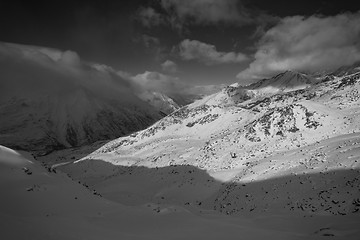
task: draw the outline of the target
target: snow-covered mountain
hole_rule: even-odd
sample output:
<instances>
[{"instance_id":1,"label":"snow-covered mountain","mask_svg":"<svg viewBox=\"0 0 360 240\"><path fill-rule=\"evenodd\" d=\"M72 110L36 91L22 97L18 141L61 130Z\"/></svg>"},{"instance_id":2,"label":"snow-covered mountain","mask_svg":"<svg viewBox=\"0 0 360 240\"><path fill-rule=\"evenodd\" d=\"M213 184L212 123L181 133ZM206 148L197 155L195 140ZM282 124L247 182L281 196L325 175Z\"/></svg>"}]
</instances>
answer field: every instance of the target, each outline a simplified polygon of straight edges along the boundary
<instances>
[{"instance_id":1,"label":"snow-covered mountain","mask_svg":"<svg viewBox=\"0 0 360 240\"><path fill-rule=\"evenodd\" d=\"M357 190L360 185L359 173L360 163L358 150L360 133L360 73L323 80L292 72L286 72L274 77L246 87L235 84L180 109L160 120L145 130L111 141L89 155L80 157L73 153L67 153L65 158L50 156L43 160L53 164L68 162L61 169L77 179L87 182L113 200L121 202L127 202L123 194L129 191L121 182L144 177L145 172L141 168L158 170L158 174L148 176L147 181L151 181L156 190L147 194L140 190L128 197L134 201L164 202L162 204L180 204L205 211L217 211L228 214L248 214L266 212L295 212L305 214L344 215L356 213L359 209L358 200L360 196ZM207 172L212 178L208 179L199 173L190 174L180 166L190 166ZM161 171L173 165L173 172ZM166 185L159 185L164 180Z\"/></svg>"}]
</instances>

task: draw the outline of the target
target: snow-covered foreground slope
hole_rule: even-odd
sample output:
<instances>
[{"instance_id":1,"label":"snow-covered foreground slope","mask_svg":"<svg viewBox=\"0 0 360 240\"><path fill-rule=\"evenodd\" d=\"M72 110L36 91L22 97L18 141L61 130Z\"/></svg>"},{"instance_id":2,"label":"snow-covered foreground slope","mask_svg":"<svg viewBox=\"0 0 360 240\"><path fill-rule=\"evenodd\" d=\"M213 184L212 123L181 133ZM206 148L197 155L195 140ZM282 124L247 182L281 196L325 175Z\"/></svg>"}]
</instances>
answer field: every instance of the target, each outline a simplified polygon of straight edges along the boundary
<instances>
[{"instance_id":1,"label":"snow-covered foreground slope","mask_svg":"<svg viewBox=\"0 0 360 240\"><path fill-rule=\"evenodd\" d=\"M46 169L24 152L20 153L4 147L0 147L0 190L2 194L0 201L0 226L2 239L102 239L106 240L121 239L239 239L239 235L244 239L317 239L321 236L335 236L335 239L356 239L360 231L355 229L359 221L352 216L340 216L315 216L311 217L275 215L270 214L257 217L232 217L221 215L209 210L191 211L177 204L170 204L159 194L157 203L143 198L123 204L95 192L84 186L81 182L73 181L61 172ZM150 188L143 188L142 195L147 195L156 190L149 180L162 177L168 178L170 171L180 172L176 175L192 174L200 177L205 181L210 180L217 182L204 171L186 165L184 168L171 167L159 169L139 168L128 169L122 168L122 183L117 181L117 187L128 189L128 196L140 194L142 186L146 185ZM106 167L102 161L98 161L101 167L93 171L112 172L112 164ZM185 198L189 190L183 192L175 190L176 198L181 197ZM111 188L115 186L106 184L109 189L105 195L111 195ZM169 181L162 181L163 185L170 185ZM120 197L114 193L114 198Z\"/></svg>"}]
</instances>

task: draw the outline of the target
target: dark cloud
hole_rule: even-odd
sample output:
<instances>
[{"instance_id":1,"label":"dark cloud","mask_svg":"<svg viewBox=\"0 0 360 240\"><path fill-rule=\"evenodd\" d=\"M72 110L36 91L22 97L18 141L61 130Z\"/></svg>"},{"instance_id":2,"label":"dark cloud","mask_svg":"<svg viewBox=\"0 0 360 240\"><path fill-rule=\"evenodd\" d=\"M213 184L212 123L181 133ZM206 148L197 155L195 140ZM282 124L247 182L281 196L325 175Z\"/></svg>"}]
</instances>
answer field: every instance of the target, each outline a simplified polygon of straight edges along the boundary
<instances>
[{"instance_id":1,"label":"dark cloud","mask_svg":"<svg viewBox=\"0 0 360 240\"><path fill-rule=\"evenodd\" d=\"M360 60L360 12L356 13L346 13L333 16L315 16L305 17L301 16L285 17L275 26L265 32L258 43L257 50L254 56L254 60L248 68L236 75L243 83L256 81L258 79L271 76L277 73L287 70L310 71L315 71L331 69L350 64Z\"/></svg>"}]
</instances>

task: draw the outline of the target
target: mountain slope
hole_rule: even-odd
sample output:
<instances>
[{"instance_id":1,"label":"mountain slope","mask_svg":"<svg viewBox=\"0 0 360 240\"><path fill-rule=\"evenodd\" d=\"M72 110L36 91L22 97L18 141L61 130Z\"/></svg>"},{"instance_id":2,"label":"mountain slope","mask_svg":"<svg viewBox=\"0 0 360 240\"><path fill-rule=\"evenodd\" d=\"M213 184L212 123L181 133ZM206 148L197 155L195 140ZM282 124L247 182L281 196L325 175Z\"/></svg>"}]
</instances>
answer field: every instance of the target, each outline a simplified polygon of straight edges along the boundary
<instances>
[{"instance_id":1,"label":"mountain slope","mask_svg":"<svg viewBox=\"0 0 360 240\"><path fill-rule=\"evenodd\" d=\"M214 145L210 142L216 142L213 151L217 156L210 156L209 162L213 164L217 162L231 168L232 164L228 164L230 152L236 152L240 158L252 152L263 156L272 147L279 149L290 149L314 143L319 140L349 131L354 130L346 126L342 111L333 106L327 106L327 102L323 98L313 99L309 98L316 96L316 89L323 89L320 85L310 91L300 90L267 96L252 94L248 90L238 86L231 86L216 94L212 95L180 109L166 117L147 129L125 138L120 138L109 143L97 151L97 153L106 152L112 153L116 150L125 153L129 152L129 156L140 156L143 164L150 165L149 158L158 154L158 144L180 145L171 141L188 140L189 144L181 142L181 145L198 146L200 151L191 153L193 164L201 165L201 159L206 158L207 154L202 154L202 146L208 151L207 145ZM177 150L187 152L185 146L179 146ZM182 164L182 160L175 158L173 162ZM148 155L139 150L146 148ZM212 170L212 165L207 167ZM215 169L222 168L218 165ZM340 79L336 83L341 84ZM259 148L264 150L258 152ZM235 165L237 160L233 159ZM195 146L192 151L196 151ZM168 164L165 160L164 164Z\"/></svg>"}]
</instances>

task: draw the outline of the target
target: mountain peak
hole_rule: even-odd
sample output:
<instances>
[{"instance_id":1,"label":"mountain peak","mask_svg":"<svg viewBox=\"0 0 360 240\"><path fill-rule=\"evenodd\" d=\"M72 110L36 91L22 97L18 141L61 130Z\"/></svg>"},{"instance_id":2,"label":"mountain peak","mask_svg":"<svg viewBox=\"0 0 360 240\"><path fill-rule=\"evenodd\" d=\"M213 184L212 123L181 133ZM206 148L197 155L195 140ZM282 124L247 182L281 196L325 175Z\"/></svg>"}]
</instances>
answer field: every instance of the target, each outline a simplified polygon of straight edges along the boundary
<instances>
[{"instance_id":1,"label":"mountain peak","mask_svg":"<svg viewBox=\"0 0 360 240\"><path fill-rule=\"evenodd\" d=\"M273 93L279 91L284 92L288 92L306 88L313 84L315 80L311 76L295 71L291 70L287 70L287 71L280 73L272 78L264 79L256 83L249 85L247 89L257 90L261 92L268 93Z\"/></svg>"}]
</instances>

